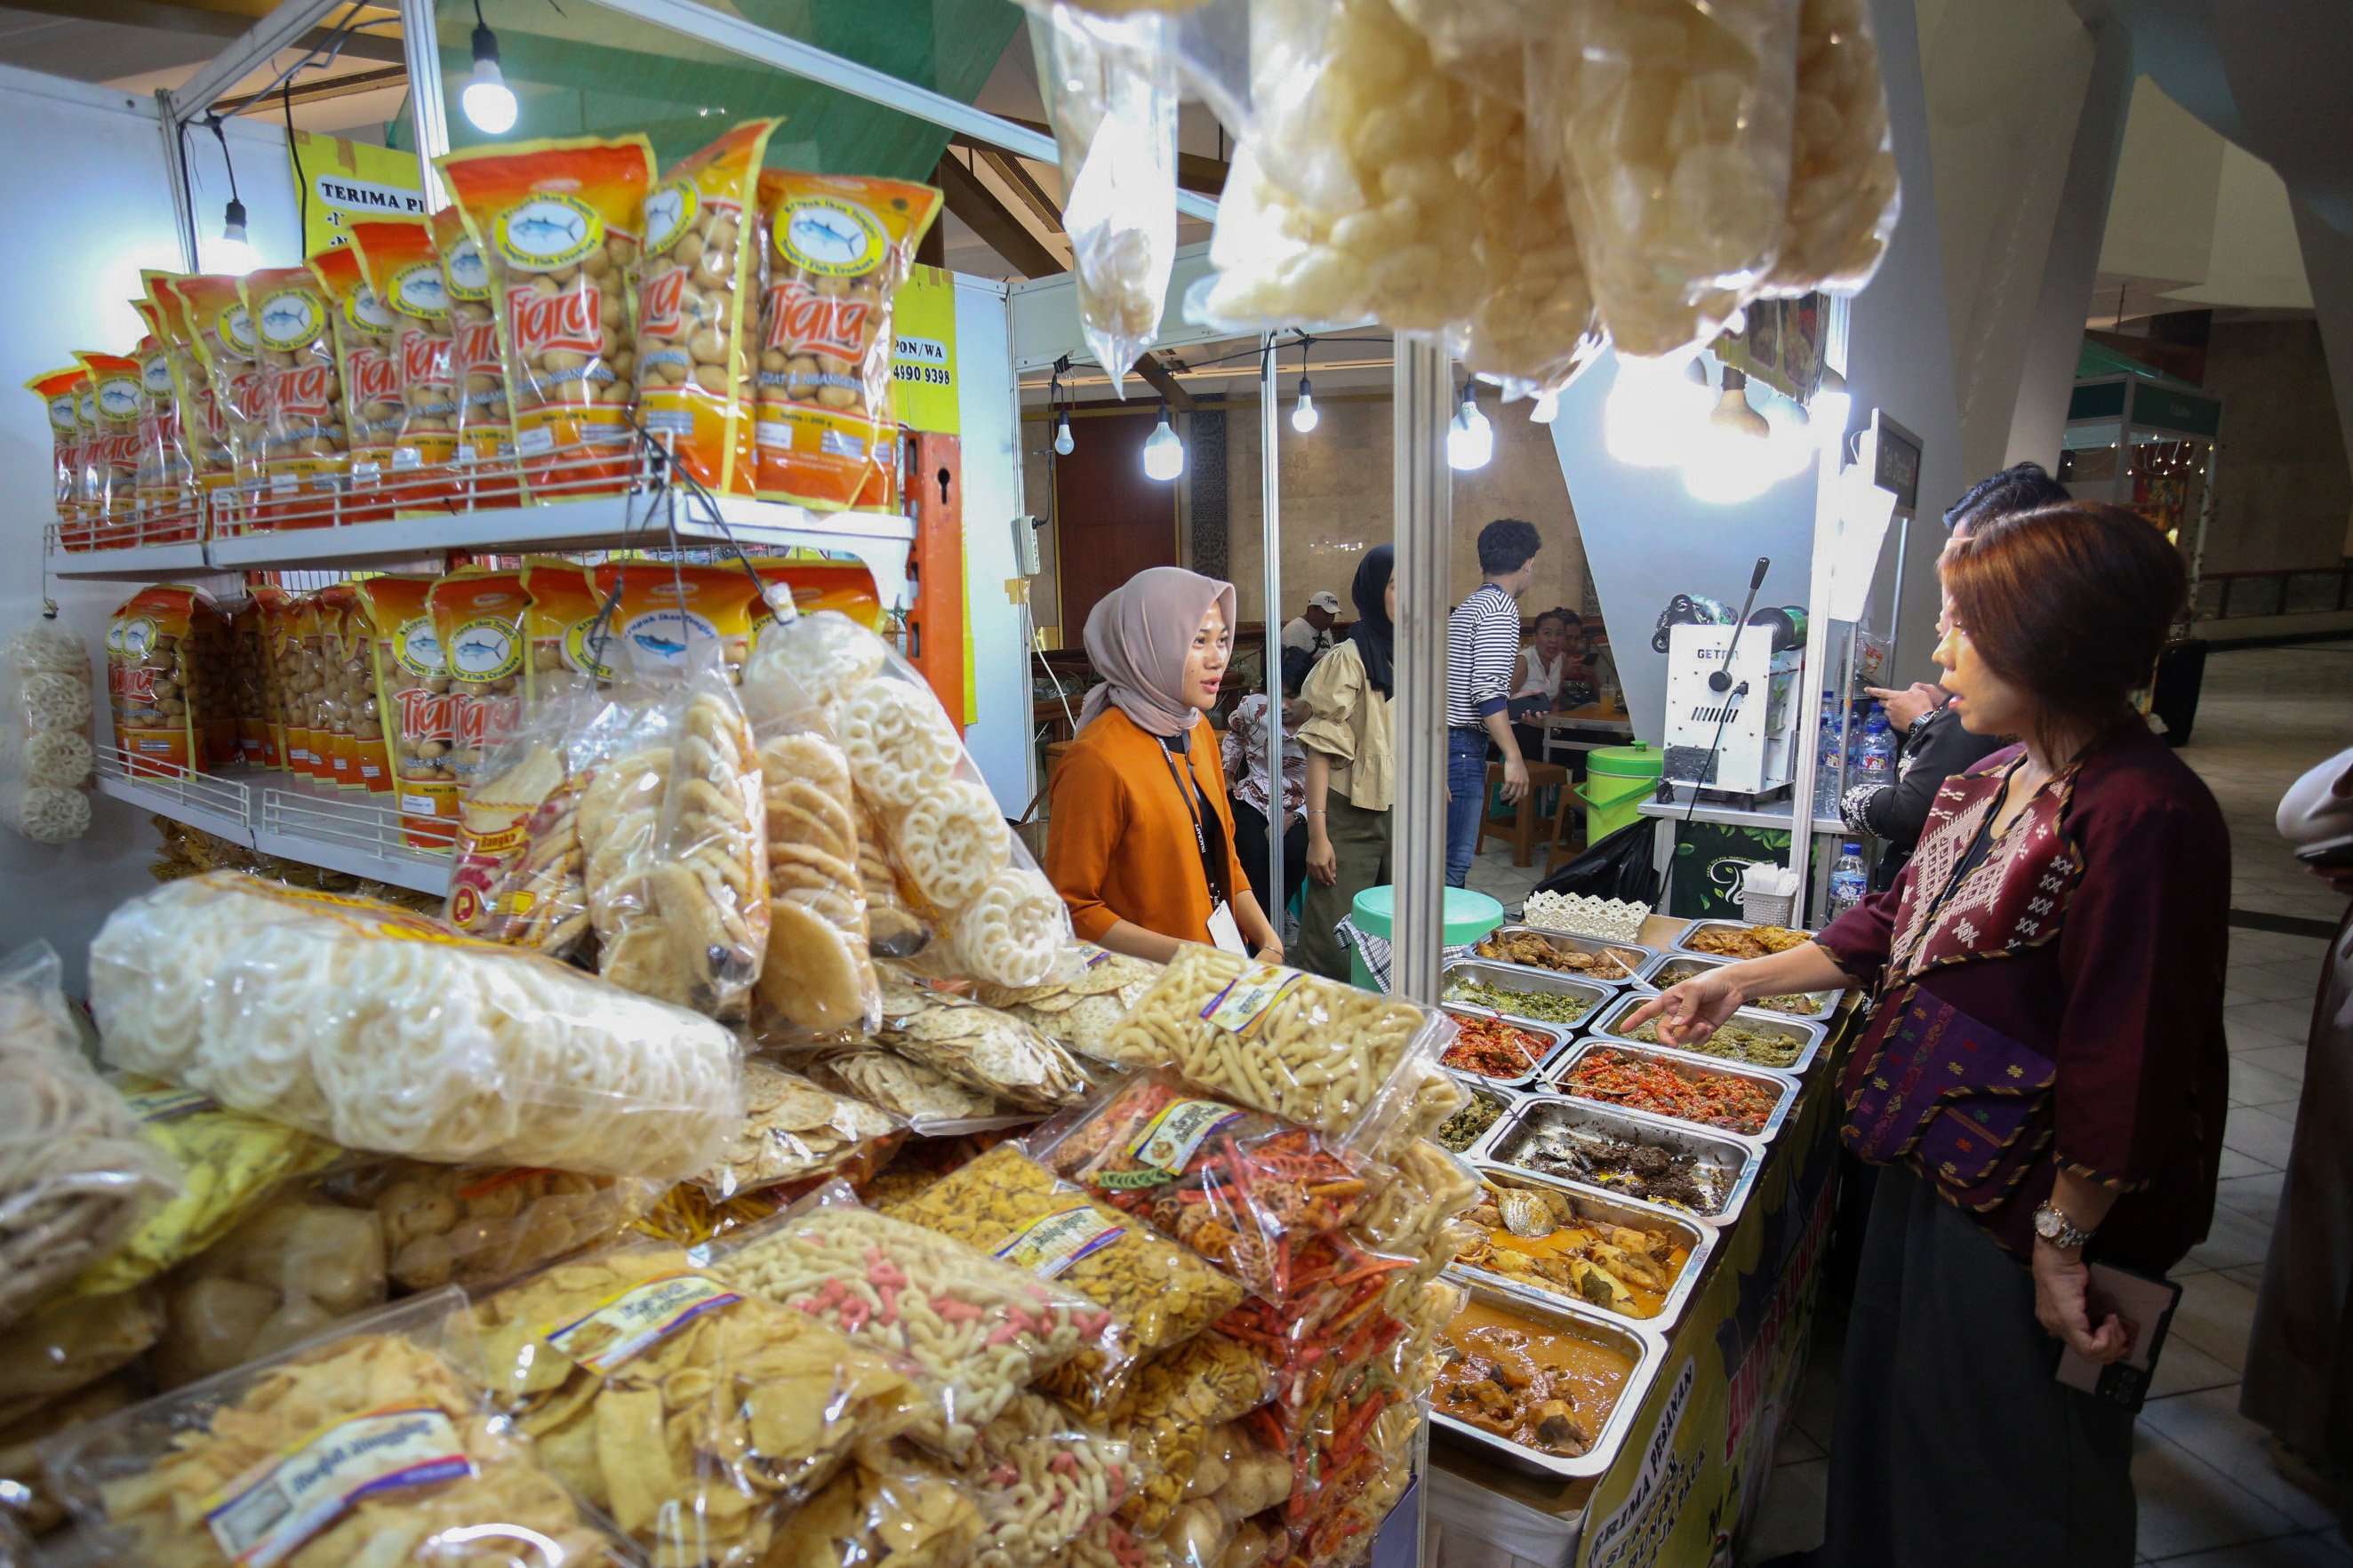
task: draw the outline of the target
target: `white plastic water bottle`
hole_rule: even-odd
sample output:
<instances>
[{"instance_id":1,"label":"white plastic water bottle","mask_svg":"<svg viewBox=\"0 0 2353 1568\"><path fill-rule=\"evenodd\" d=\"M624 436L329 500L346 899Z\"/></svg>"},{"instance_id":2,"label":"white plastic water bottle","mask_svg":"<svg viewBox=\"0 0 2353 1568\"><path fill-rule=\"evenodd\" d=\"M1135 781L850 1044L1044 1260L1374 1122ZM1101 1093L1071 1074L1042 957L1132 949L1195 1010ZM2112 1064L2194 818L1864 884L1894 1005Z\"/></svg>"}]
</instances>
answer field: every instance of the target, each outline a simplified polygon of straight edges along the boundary
<instances>
[{"instance_id":1,"label":"white plastic water bottle","mask_svg":"<svg viewBox=\"0 0 2353 1568\"><path fill-rule=\"evenodd\" d=\"M1894 736L1883 708L1874 704L1860 742L1856 747L1855 768L1857 782L1881 785L1892 784L1895 748Z\"/></svg>"},{"instance_id":2,"label":"white plastic water bottle","mask_svg":"<svg viewBox=\"0 0 2353 1568\"><path fill-rule=\"evenodd\" d=\"M1817 816L1835 816L1843 785L1841 748L1843 715L1835 694L1826 694L1819 742L1815 812Z\"/></svg>"},{"instance_id":3,"label":"white plastic water bottle","mask_svg":"<svg viewBox=\"0 0 2353 1568\"><path fill-rule=\"evenodd\" d=\"M1858 904L1868 892L1868 876L1862 858L1862 847L1859 841L1844 841L1841 854L1831 871L1828 899L1828 917L1834 919Z\"/></svg>"}]
</instances>

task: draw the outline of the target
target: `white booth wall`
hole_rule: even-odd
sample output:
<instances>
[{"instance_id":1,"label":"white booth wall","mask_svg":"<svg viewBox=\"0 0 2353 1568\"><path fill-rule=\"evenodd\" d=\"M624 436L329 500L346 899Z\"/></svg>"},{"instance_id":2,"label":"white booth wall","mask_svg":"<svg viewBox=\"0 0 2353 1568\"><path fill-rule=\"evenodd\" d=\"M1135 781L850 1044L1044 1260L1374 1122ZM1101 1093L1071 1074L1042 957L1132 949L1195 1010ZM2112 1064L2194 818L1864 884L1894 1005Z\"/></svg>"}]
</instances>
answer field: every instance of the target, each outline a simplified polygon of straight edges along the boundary
<instances>
[{"instance_id":1,"label":"white booth wall","mask_svg":"<svg viewBox=\"0 0 2353 1568\"><path fill-rule=\"evenodd\" d=\"M18 217L0 251L0 269L13 283L11 308L0 312L0 361L13 384L68 363L75 351L128 352L143 331L127 300L142 292L141 268L183 268L157 116L153 101L38 73L0 67L0 202ZM89 940L115 904L153 885L146 870L156 836L134 807L96 795L90 834L73 844L48 847L0 831L0 952L46 937L65 959L69 987L79 990ZM0 570L0 636L39 616L45 590L90 651L97 709L92 738L107 735L102 652L105 618L136 584L44 581L43 531L51 521L50 439L44 406L31 392L15 391L0 405L0 494L11 499ZM299 260L294 188L281 130L239 120L227 128L254 242L267 262ZM217 141L193 130L187 139L198 227L217 234L227 195Z\"/></svg>"}]
</instances>

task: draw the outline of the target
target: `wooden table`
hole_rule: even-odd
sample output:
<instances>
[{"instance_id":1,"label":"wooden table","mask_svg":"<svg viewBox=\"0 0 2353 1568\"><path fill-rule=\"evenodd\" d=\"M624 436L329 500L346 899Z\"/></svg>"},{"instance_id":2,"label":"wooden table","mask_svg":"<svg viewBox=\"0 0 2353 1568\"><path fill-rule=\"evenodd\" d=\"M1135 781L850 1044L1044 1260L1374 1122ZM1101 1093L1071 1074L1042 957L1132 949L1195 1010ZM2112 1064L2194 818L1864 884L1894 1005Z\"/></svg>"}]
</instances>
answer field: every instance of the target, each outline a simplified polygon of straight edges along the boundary
<instances>
[{"instance_id":1,"label":"wooden table","mask_svg":"<svg viewBox=\"0 0 2353 1568\"><path fill-rule=\"evenodd\" d=\"M1556 762L1555 751L1590 751L1600 746L1632 742L1635 738L1629 713L1622 708L1606 709L1597 702L1576 709L1536 716L1532 722L1544 731L1543 761Z\"/></svg>"},{"instance_id":2,"label":"wooden table","mask_svg":"<svg viewBox=\"0 0 2353 1568\"><path fill-rule=\"evenodd\" d=\"M1546 762L1527 762L1528 788L1516 804L1508 805L1503 815L1489 816L1482 810L1478 843L1481 847L1490 837L1502 837L1514 846L1515 867L1525 868L1531 865L1538 824L1535 804L1539 792L1549 787L1567 788L1568 778L1566 767ZM1503 763L1489 763L1486 781L1489 791L1503 779Z\"/></svg>"}]
</instances>

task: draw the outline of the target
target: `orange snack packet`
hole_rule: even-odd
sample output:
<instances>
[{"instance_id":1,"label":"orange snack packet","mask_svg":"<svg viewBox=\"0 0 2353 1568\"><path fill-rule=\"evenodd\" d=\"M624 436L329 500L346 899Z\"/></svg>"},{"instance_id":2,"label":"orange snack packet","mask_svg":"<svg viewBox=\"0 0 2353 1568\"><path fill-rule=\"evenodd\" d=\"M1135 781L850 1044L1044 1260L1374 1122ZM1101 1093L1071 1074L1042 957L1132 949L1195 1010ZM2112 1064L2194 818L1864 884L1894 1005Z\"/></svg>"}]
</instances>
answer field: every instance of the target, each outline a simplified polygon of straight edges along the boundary
<instances>
[{"instance_id":1,"label":"orange snack packet","mask_svg":"<svg viewBox=\"0 0 2353 1568\"><path fill-rule=\"evenodd\" d=\"M760 201L768 240L755 388L756 491L761 497L835 510L883 502L896 426L892 400L892 301L913 263L916 247L938 214L942 194L930 186L890 180L771 170L760 181Z\"/></svg>"},{"instance_id":2,"label":"orange snack packet","mask_svg":"<svg viewBox=\"0 0 2353 1568\"><path fill-rule=\"evenodd\" d=\"M762 600L759 588L739 563L723 566L673 564L663 561L607 562L595 569L595 584L599 605L618 588L618 599L600 646L583 649L594 658L597 677L608 680L623 670L689 669L691 656L704 657L714 641L732 680L749 654L753 607Z\"/></svg>"},{"instance_id":3,"label":"orange snack packet","mask_svg":"<svg viewBox=\"0 0 2353 1568\"><path fill-rule=\"evenodd\" d=\"M360 605L370 624L372 715L380 742L388 749L404 841L415 848L448 848L454 837L459 793L454 763L456 700L428 602L435 578L385 574L355 584Z\"/></svg>"},{"instance_id":4,"label":"orange snack packet","mask_svg":"<svg viewBox=\"0 0 2353 1568\"><path fill-rule=\"evenodd\" d=\"M193 512L185 521L175 516L193 493L193 471L183 432L176 383L169 360L161 307L150 297L129 301L149 329L132 353L139 365L142 397L136 432L137 447L136 489L141 509L152 521L144 535L149 542L164 542L193 537Z\"/></svg>"},{"instance_id":5,"label":"orange snack packet","mask_svg":"<svg viewBox=\"0 0 2353 1568\"><path fill-rule=\"evenodd\" d=\"M350 773L337 781L343 787L358 789L388 801L396 790L391 753L383 727L375 678L376 631L362 593L362 581L339 584L325 591L336 608L340 626L334 697L338 730L337 743L350 757Z\"/></svg>"},{"instance_id":6,"label":"orange snack packet","mask_svg":"<svg viewBox=\"0 0 2353 1568\"><path fill-rule=\"evenodd\" d=\"M436 510L452 495L451 474L458 448L459 384L453 374L450 301L427 219L406 216L354 221L346 232L369 284L393 321L392 364L400 410L396 421L388 478L395 489L396 511Z\"/></svg>"},{"instance_id":7,"label":"orange snack packet","mask_svg":"<svg viewBox=\"0 0 2353 1568\"><path fill-rule=\"evenodd\" d=\"M527 559L522 579L532 602L525 616L532 670L532 692L534 702L569 678L596 679L600 667L587 647L588 635L604 604L589 571L578 563L552 558Z\"/></svg>"},{"instance_id":8,"label":"orange snack packet","mask_svg":"<svg viewBox=\"0 0 2353 1568\"><path fill-rule=\"evenodd\" d=\"M332 780L332 770L318 731L318 709L323 691L323 653L317 624L318 609L314 595L302 595L290 597L276 622L272 647L273 658L280 669L284 716L286 766L300 778Z\"/></svg>"},{"instance_id":9,"label":"orange snack packet","mask_svg":"<svg viewBox=\"0 0 2353 1568\"><path fill-rule=\"evenodd\" d=\"M331 340L343 395L341 414L348 461L347 497L342 518L347 521L381 520L391 514L385 485L402 415L394 361L394 319L364 276L357 250L347 244L321 250L306 263L325 294L331 310Z\"/></svg>"},{"instance_id":10,"label":"orange snack packet","mask_svg":"<svg viewBox=\"0 0 2353 1568\"><path fill-rule=\"evenodd\" d=\"M156 311L156 321L173 382L180 417L181 439L197 488L208 491L235 483L234 465L220 405L213 392L209 373L198 352L189 310L179 286L183 279L172 274L149 269L141 274Z\"/></svg>"},{"instance_id":11,"label":"orange snack packet","mask_svg":"<svg viewBox=\"0 0 2353 1568\"><path fill-rule=\"evenodd\" d=\"M350 700L349 659L349 614L357 595L354 585L345 582L322 588L313 597L321 685L315 698L314 731L324 763L321 781L343 789L362 789L354 745L353 717Z\"/></svg>"},{"instance_id":12,"label":"orange snack packet","mask_svg":"<svg viewBox=\"0 0 2353 1568\"><path fill-rule=\"evenodd\" d=\"M456 457L467 498L474 506L511 504L521 497L520 484L510 470L515 456L514 435L507 388L505 351L489 268L459 211L452 205L433 214L429 221L450 308L451 375L459 389Z\"/></svg>"},{"instance_id":13,"label":"orange snack packet","mask_svg":"<svg viewBox=\"0 0 2353 1568\"><path fill-rule=\"evenodd\" d=\"M505 353L515 444L527 489L537 499L608 493L621 487L634 468L628 411L634 383L627 279L637 260L640 207L654 175L651 146L642 135L613 141L592 139L480 147L447 154L438 163L489 272Z\"/></svg>"},{"instance_id":14,"label":"orange snack packet","mask_svg":"<svg viewBox=\"0 0 2353 1568\"><path fill-rule=\"evenodd\" d=\"M265 391L251 316L241 297L238 278L223 275L195 275L179 279L174 288L181 300L195 353L205 367L213 394L233 486L249 498L260 493L266 417ZM250 521L250 504L243 509L238 521Z\"/></svg>"},{"instance_id":15,"label":"orange snack packet","mask_svg":"<svg viewBox=\"0 0 2353 1568\"><path fill-rule=\"evenodd\" d=\"M90 374L84 395L95 425L85 439L83 460L85 501L103 519L102 542L136 542L140 420L146 403L138 360L120 354L81 352L75 355Z\"/></svg>"},{"instance_id":16,"label":"orange snack packet","mask_svg":"<svg viewBox=\"0 0 2353 1568\"><path fill-rule=\"evenodd\" d=\"M79 388L88 381L88 371L78 363L71 367L45 372L29 379L23 384L42 401L52 440L51 472L52 495L62 542L69 550L90 548L90 532L83 519L80 493L82 439L78 412Z\"/></svg>"},{"instance_id":17,"label":"orange snack packet","mask_svg":"<svg viewBox=\"0 0 2353 1568\"><path fill-rule=\"evenodd\" d=\"M436 580L427 598L453 694L451 768L460 795L477 781L485 756L512 732L521 717L529 691L525 622L529 601L521 571L465 569Z\"/></svg>"},{"instance_id":18,"label":"orange snack packet","mask_svg":"<svg viewBox=\"0 0 2353 1568\"><path fill-rule=\"evenodd\" d=\"M256 512L264 524L324 525L332 521L331 504L349 475L348 439L342 414L343 395L331 320L334 310L321 283L307 267L258 269L238 281L253 331L261 381L259 475L264 488Z\"/></svg>"},{"instance_id":19,"label":"orange snack packet","mask_svg":"<svg viewBox=\"0 0 2353 1568\"><path fill-rule=\"evenodd\" d=\"M259 660L259 677L261 689L260 721L258 736L259 765L273 770L290 767L287 747L285 672L281 646L286 621L294 595L273 585L262 584L248 588L254 619L255 652Z\"/></svg>"},{"instance_id":20,"label":"orange snack packet","mask_svg":"<svg viewBox=\"0 0 2353 1568\"><path fill-rule=\"evenodd\" d=\"M753 421L745 394L747 342L758 324L757 182L765 147L778 120L746 121L674 166L644 200L644 250L638 279L637 397L638 420L691 477L714 490L730 489L742 437Z\"/></svg>"},{"instance_id":21,"label":"orange snack packet","mask_svg":"<svg viewBox=\"0 0 2353 1568\"><path fill-rule=\"evenodd\" d=\"M110 620L106 641L108 688L117 742L132 771L159 776L220 770L237 760L236 726L227 708L225 619L207 595L187 584L160 584L144 588L121 604Z\"/></svg>"}]
</instances>

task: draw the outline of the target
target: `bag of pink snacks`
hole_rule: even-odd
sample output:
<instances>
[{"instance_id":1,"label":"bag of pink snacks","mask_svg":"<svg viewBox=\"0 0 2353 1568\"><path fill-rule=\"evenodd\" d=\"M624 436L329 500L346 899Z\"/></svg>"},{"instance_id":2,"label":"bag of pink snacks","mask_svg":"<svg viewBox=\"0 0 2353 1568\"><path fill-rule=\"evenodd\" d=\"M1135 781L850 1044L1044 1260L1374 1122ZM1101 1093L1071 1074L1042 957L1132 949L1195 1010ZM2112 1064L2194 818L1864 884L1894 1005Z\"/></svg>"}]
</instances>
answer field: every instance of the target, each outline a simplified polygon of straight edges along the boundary
<instances>
[{"instance_id":1,"label":"bag of pink snacks","mask_svg":"<svg viewBox=\"0 0 2353 1568\"><path fill-rule=\"evenodd\" d=\"M1124 1372L1124 1340L1111 1313L1068 1288L1014 1267L954 1239L862 1206L846 1183L829 1183L775 1217L694 1250L693 1260L737 1289L808 1312L871 1350L898 1357L930 1404L906 1435L957 1464L970 1459L980 1435L1032 1381L1087 1351Z\"/></svg>"}]
</instances>

